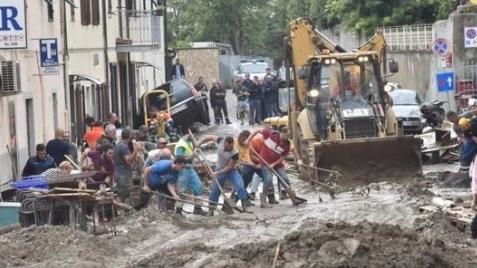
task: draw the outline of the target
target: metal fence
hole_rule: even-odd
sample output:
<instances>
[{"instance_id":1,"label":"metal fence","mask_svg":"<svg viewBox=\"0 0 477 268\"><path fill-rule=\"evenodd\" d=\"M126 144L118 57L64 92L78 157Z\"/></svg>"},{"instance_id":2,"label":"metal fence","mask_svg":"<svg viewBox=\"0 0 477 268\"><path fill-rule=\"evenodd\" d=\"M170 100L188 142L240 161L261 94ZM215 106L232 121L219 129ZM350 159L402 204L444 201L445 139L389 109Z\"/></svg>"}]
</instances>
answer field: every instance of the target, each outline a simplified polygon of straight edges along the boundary
<instances>
[{"instance_id":1,"label":"metal fence","mask_svg":"<svg viewBox=\"0 0 477 268\"><path fill-rule=\"evenodd\" d=\"M386 27L382 27L375 29L379 32L382 32L386 40L387 46L388 51L420 51L431 50L432 46L433 38L433 25L429 24L423 25L407 25Z\"/></svg>"},{"instance_id":2,"label":"metal fence","mask_svg":"<svg viewBox=\"0 0 477 268\"><path fill-rule=\"evenodd\" d=\"M155 10L118 10L119 14L121 17L121 27L120 31L123 38L131 40L132 45L155 45L159 46L161 43L161 17L159 11Z\"/></svg>"}]
</instances>

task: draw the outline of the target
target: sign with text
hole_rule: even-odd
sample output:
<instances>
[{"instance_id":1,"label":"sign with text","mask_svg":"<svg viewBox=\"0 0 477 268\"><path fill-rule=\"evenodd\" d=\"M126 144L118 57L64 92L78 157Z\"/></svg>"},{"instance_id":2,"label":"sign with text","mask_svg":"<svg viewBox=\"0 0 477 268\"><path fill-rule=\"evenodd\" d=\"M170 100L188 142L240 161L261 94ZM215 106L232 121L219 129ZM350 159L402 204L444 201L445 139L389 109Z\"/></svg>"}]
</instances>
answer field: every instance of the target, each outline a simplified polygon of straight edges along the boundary
<instances>
[{"instance_id":1,"label":"sign with text","mask_svg":"<svg viewBox=\"0 0 477 268\"><path fill-rule=\"evenodd\" d=\"M41 66L42 74L59 74L59 70L58 49L58 43L56 38L51 38L47 39L39 39L40 45L40 62Z\"/></svg>"},{"instance_id":2,"label":"sign with text","mask_svg":"<svg viewBox=\"0 0 477 268\"><path fill-rule=\"evenodd\" d=\"M0 49L13 49L26 48L27 46L26 15L25 0L0 0Z\"/></svg>"},{"instance_id":3,"label":"sign with text","mask_svg":"<svg viewBox=\"0 0 477 268\"><path fill-rule=\"evenodd\" d=\"M472 48L477 47L477 27L464 27L464 36L465 48Z\"/></svg>"}]
</instances>

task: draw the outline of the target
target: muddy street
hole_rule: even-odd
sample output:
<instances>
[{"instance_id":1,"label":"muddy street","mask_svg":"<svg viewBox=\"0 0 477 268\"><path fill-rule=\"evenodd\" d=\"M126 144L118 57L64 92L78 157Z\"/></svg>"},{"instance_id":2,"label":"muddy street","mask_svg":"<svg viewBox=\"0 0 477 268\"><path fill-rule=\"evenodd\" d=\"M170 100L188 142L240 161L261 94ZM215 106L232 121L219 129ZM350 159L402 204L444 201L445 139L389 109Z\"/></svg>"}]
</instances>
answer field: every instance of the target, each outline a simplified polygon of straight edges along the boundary
<instances>
[{"instance_id":1,"label":"muddy street","mask_svg":"<svg viewBox=\"0 0 477 268\"><path fill-rule=\"evenodd\" d=\"M231 215L218 213L213 217L192 216L193 205L184 205L185 217L158 211L156 200L152 199L147 209L128 213L120 216L117 223L117 234L105 232L99 236L61 226L49 226L33 227L14 231L0 236L0 267L182 267L273 267L337 267L476 267L477 245L469 239L470 235L449 223L447 214L439 211L423 211L420 207L431 204L433 193L458 193L468 199L471 191L452 189L441 190L436 187L427 188L425 181L437 180L431 175L444 171L455 171L459 165L443 164L425 167L425 172L431 174L425 178L414 178L398 183L385 181L361 186L370 188L369 195L357 190L338 194L335 200L329 195L291 175L292 184L299 196L308 199L308 204L296 207L292 205L290 200L279 200L280 204L267 209L259 208L258 203L249 210L253 213L235 213ZM228 98L229 112L233 124L207 127L203 127L201 135L233 135L250 126L241 126L234 117L235 105L233 98ZM214 162L214 149L208 151L209 159Z\"/></svg>"}]
</instances>

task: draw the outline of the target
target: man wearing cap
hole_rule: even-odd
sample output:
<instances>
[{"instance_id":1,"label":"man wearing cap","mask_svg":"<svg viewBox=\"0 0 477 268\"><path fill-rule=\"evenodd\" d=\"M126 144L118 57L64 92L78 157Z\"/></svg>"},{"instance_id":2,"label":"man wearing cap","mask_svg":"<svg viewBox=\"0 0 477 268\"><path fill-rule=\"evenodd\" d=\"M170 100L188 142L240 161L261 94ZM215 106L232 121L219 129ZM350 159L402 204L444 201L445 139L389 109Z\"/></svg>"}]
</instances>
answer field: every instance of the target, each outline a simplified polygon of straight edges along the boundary
<instances>
[{"instance_id":1,"label":"man wearing cap","mask_svg":"<svg viewBox=\"0 0 477 268\"><path fill-rule=\"evenodd\" d=\"M459 121L464 118L467 119L471 119L475 115L477 115L477 109L469 111L460 115L452 111L447 112L447 116L448 120L454 124L453 127L454 132L458 135L459 142L461 143L460 156L459 155L460 167L459 172L464 173L469 173L471 163L472 163L474 155L477 153L477 144L473 140L468 137L464 135L464 132L460 126Z\"/></svg>"},{"instance_id":2,"label":"man wearing cap","mask_svg":"<svg viewBox=\"0 0 477 268\"><path fill-rule=\"evenodd\" d=\"M187 162L186 168L179 174L179 188L181 192L185 192L188 189L192 190L194 196L198 197L202 195L204 191L203 185L197 173L194 169L193 165L194 153L193 149L194 145L192 134L197 134L197 129L191 128L176 144L174 150L174 155L177 157L184 157ZM197 205L194 208L193 214L205 216L207 213L202 210L201 206Z\"/></svg>"},{"instance_id":3,"label":"man wearing cap","mask_svg":"<svg viewBox=\"0 0 477 268\"><path fill-rule=\"evenodd\" d=\"M236 82L236 86L234 92L237 97L237 103L238 101L237 110L237 118L241 121L241 125L245 124L244 123L244 119L248 118L249 111L249 107L248 98L250 94L249 95L249 90L247 87L243 86L241 81L239 80L237 81Z\"/></svg>"}]
</instances>

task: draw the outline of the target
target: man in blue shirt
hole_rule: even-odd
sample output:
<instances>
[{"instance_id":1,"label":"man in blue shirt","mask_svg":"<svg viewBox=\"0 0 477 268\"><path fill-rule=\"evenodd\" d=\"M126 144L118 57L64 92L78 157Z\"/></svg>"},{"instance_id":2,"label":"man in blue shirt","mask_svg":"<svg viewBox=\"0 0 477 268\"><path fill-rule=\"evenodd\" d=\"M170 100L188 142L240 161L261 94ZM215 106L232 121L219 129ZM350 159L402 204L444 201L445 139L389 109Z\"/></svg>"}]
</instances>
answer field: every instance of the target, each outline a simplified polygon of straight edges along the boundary
<instances>
[{"instance_id":1,"label":"man in blue shirt","mask_svg":"<svg viewBox=\"0 0 477 268\"><path fill-rule=\"evenodd\" d=\"M151 190L158 191L172 197L176 200L180 200L179 195L176 190L179 177L179 173L185 169L187 162L184 157L178 156L173 162L170 160L160 160L156 162L150 167L144 168L143 179L144 183L143 190L146 192L150 192ZM176 211L180 215L182 211L182 208L178 204Z\"/></svg>"},{"instance_id":2,"label":"man in blue shirt","mask_svg":"<svg viewBox=\"0 0 477 268\"><path fill-rule=\"evenodd\" d=\"M22 173L22 177L24 177L41 174L42 173L49 169L57 167L56 166L53 158L49 156L47 156L45 144L37 144L36 149L36 156L30 157L27 162L24 168Z\"/></svg>"}]
</instances>

